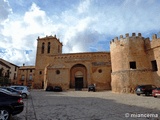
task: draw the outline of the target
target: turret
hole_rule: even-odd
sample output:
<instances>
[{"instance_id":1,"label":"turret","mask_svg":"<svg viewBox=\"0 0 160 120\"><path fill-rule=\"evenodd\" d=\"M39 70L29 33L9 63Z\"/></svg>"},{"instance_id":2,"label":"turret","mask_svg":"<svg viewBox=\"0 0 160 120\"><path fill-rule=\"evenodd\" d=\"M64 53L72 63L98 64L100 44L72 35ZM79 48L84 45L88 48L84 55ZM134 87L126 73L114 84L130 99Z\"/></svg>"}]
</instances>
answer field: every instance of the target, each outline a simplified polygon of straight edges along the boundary
<instances>
[{"instance_id":1,"label":"turret","mask_svg":"<svg viewBox=\"0 0 160 120\"><path fill-rule=\"evenodd\" d=\"M141 33L138 33L137 37L135 33L132 33L132 36L129 36L128 32L125 36L125 38L123 38L123 35L120 35L120 39L119 41L117 37L110 43L110 47L112 66L112 90L116 92L133 92L133 89L139 84L148 83L152 83L151 80L150 69L150 65L147 57L145 45L145 40L141 35ZM148 76L147 79L146 81L146 76Z\"/></svg>"}]
</instances>

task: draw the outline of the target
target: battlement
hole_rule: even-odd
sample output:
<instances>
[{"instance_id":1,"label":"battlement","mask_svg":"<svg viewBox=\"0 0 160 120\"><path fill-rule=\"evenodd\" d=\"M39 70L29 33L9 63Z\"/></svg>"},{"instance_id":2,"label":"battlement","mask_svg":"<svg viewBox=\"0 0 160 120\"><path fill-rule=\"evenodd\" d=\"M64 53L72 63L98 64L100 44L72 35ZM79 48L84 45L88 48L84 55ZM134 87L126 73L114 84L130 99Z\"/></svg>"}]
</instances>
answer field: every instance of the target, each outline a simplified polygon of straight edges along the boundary
<instances>
[{"instance_id":1,"label":"battlement","mask_svg":"<svg viewBox=\"0 0 160 120\"><path fill-rule=\"evenodd\" d=\"M126 33L124 38L123 35L120 35L118 40L118 37L116 37L110 41L110 44L115 43L120 43L121 40L124 40L128 38L128 39L131 38L143 38L141 34L142 33L138 33L137 37L136 34L137 33L132 33L132 36L129 36L129 33Z\"/></svg>"},{"instance_id":2,"label":"battlement","mask_svg":"<svg viewBox=\"0 0 160 120\"><path fill-rule=\"evenodd\" d=\"M54 36L50 35L51 36L46 35L46 37L44 37L40 38L39 35L37 40L42 39L55 38L59 40L56 36L55 34Z\"/></svg>"},{"instance_id":3,"label":"battlement","mask_svg":"<svg viewBox=\"0 0 160 120\"><path fill-rule=\"evenodd\" d=\"M39 35L37 40L46 40L53 39L57 40L60 44L62 44L59 39L60 38L57 38L55 34L54 36L50 35L51 36L46 35L46 37L44 37L40 38Z\"/></svg>"},{"instance_id":4,"label":"battlement","mask_svg":"<svg viewBox=\"0 0 160 120\"><path fill-rule=\"evenodd\" d=\"M157 37L157 34L153 34L155 35L152 35L152 41L151 39L149 46L148 44L147 49L153 49L159 47L160 47L160 38Z\"/></svg>"},{"instance_id":5,"label":"battlement","mask_svg":"<svg viewBox=\"0 0 160 120\"><path fill-rule=\"evenodd\" d=\"M157 39L157 34L154 34L152 37L153 41L155 39Z\"/></svg>"}]
</instances>

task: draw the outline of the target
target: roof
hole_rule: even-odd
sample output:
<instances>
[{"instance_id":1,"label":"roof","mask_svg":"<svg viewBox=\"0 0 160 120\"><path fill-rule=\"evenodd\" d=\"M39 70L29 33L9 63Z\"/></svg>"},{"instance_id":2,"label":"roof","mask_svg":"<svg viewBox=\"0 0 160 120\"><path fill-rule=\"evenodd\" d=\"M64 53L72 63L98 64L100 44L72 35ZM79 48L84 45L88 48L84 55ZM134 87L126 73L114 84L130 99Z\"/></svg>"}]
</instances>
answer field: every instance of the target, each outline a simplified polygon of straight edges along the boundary
<instances>
[{"instance_id":1,"label":"roof","mask_svg":"<svg viewBox=\"0 0 160 120\"><path fill-rule=\"evenodd\" d=\"M20 67L16 65L3 59L1 58L0 57L0 61L4 62L2 63L6 62L11 65L13 66Z\"/></svg>"},{"instance_id":2,"label":"roof","mask_svg":"<svg viewBox=\"0 0 160 120\"><path fill-rule=\"evenodd\" d=\"M23 70L30 69L35 69L35 66L20 66L19 70Z\"/></svg>"},{"instance_id":3,"label":"roof","mask_svg":"<svg viewBox=\"0 0 160 120\"><path fill-rule=\"evenodd\" d=\"M0 65L4 66L10 69L10 66L9 66L3 62L1 61L0 60Z\"/></svg>"}]
</instances>

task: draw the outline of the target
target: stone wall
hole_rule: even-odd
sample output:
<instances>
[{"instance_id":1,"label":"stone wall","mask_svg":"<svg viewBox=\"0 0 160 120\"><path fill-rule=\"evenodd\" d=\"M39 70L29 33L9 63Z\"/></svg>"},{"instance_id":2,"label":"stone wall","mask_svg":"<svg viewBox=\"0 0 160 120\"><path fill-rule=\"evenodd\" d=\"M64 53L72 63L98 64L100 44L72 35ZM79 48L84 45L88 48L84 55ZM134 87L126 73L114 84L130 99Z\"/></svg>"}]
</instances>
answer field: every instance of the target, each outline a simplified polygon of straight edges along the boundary
<instances>
[{"instance_id":1,"label":"stone wall","mask_svg":"<svg viewBox=\"0 0 160 120\"><path fill-rule=\"evenodd\" d=\"M111 78L111 69L110 54L107 52L98 52L96 53L79 53L65 54L48 56L48 58L46 58L51 60L47 63L51 63L50 64L48 68L47 66L45 82L46 80L48 83L48 85L54 85L58 84L58 85L63 86L63 89L74 88L75 86L75 79L77 72L81 72L83 75L83 82L84 86L82 87L86 88L91 84L96 84L96 86L98 90L102 90L111 89L111 84L110 86ZM55 73L56 73L56 70L60 70L62 73L63 74L57 76ZM66 86L60 85L63 84L64 84L64 82ZM59 83L58 82L58 81L62 81ZM64 80L62 79L63 77L64 79ZM61 71L66 71L64 72Z\"/></svg>"},{"instance_id":2,"label":"stone wall","mask_svg":"<svg viewBox=\"0 0 160 120\"><path fill-rule=\"evenodd\" d=\"M119 41L118 38L117 38L113 40L112 41L110 45L111 57L112 66L112 70L111 79L112 79L111 83L112 87L112 91L117 92L133 92L136 86L142 84L154 84L154 81L152 77L152 69L150 60L148 59L148 55L146 51L146 44L148 43L148 39L143 38L139 32L138 36L137 37L135 33L133 33L130 37L128 33L124 39L122 35L121 34L120 39Z\"/></svg>"}]
</instances>

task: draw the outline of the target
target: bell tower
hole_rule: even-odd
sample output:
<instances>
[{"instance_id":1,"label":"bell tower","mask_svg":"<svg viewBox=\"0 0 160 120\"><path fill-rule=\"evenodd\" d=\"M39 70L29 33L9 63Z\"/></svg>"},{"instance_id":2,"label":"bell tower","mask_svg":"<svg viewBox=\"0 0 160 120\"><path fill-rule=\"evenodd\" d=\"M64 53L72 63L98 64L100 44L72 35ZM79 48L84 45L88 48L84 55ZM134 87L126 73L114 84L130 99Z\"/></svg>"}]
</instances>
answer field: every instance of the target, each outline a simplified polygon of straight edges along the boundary
<instances>
[{"instance_id":1,"label":"bell tower","mask_svg":"<svg viewBox=\"0 0 160 120\"><path fill-rule=\"evenodd\" d=\"M62 54L62 46L63 46L62 44L56 36L56 35L54 36L47 36L42 38L38 37L37 42L37 48L36 59L35 68L36 72L35 70L35 75L34 88L43 88L44 71L44 68L48 65L50 56L59 55L57 54Z\"/></svg>"},{"instance_id":2,"label":"bell tower","mask_svg":"<svg viewBox=\"0 0 160 120\"><path fill-rule=\"evenodd\" d=\"M55 36L47 36L43 38L39 38L38 36L37 43L37 55L50 55L61 54L62 52L62 46L63 46L61 42L60 42L58 38L56 38L56 34Z\"/></svg>"}]
</instances>

